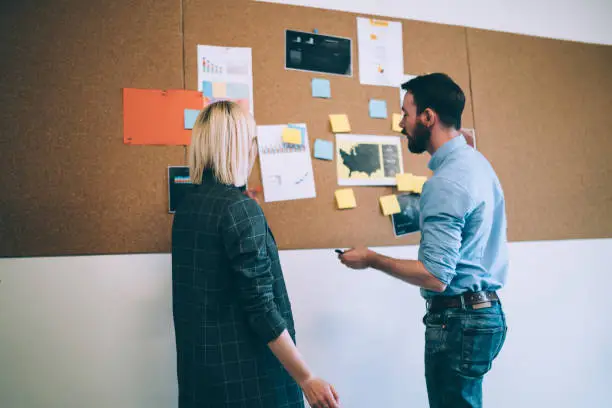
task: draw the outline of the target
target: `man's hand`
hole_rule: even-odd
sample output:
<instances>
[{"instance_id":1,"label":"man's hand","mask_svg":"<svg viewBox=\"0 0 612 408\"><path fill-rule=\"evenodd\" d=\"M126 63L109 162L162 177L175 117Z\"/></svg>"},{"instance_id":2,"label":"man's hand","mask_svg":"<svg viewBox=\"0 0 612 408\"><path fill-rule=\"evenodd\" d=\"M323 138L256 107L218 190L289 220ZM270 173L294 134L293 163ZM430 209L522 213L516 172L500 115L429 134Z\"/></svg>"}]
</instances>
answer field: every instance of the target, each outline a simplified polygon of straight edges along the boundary
<instances>
[{"instance_id":1,"label":"man's hand","mask_svg":"<svg viewBox=\"0 0 612 408\"><path fill-rule=\"evenodd\" d=\"M442 292L446 290L447 285L432 274L426 269L422 262L415 260L404 260L388 257L363 247L358 247L346 251L338 256L339 260L345 265L354 269L364 269L369 267L386 273L394 277L416 286L437 292Z\"/></svg>"},{"instance_id":2,"label":"man's hand","mask_svg":"<svg viewBox=\"0 0 612 408\"><path fill-rule=\"evenodd\" d=\"M370 259L374 253L374 252L365 247L356 247L348 250L338 256L339 260L346 266L353 269L364 269L370 267Z\"/></svg>"}]
</instances>

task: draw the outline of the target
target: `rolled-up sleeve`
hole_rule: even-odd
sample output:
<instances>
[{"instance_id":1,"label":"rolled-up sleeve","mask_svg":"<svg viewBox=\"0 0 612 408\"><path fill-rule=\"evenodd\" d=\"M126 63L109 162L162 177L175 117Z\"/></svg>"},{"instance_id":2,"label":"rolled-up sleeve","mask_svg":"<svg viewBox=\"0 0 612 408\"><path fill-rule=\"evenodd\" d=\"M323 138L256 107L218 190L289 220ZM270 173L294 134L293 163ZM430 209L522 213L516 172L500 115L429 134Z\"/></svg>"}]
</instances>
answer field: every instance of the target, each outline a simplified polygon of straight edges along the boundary
<instances>
[{"instance_id":1,"label":"rolled-up sleeve","mask_svg":"<svg viewBox=\"0 0 612 408\"><path fill-rule=\"evenodd\" d=\"M238 292L241 304L251 327L266 343L278 337L286 328L286 323L279 311L274 301L273 286L273 277L271 271L271 261L267 249L267 224L262 210L255 201L249 199L232 204L228 207L226 213L221 222L221 227L224 244L238 287Z\"/></svg>"},{"instance_id":2,"label":"rolled-up sleeve","mask_svg":"<svg viewBox=\"0 0 612 408\"><path fill-rule=\"evenodd\" d=\"M456 268L460 255L462 240L462 231L465 224L465 219L471 206L471 198L465 189L455 182L442 178L433 178L425 184L420 202L420 207L422 220L421 233L421 240L418 258L429 272L445 284L449 284L456 274Z\"/></svg>"}]
</instances>

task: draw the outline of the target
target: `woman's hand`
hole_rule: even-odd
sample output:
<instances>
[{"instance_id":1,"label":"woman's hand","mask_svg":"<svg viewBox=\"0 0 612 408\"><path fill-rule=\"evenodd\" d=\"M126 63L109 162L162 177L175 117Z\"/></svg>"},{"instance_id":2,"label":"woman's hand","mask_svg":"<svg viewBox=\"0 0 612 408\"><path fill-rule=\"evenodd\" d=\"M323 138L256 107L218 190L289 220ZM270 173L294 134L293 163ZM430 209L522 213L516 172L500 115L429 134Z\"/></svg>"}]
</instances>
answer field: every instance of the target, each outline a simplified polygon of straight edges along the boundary
<instances>
[{"instance_id":1,"label":"woman's hand","mask_svg":"<svg viewBox=\"0 0 612 408\"><path fill-rule=\"evenodd\" d=\"M246 189L244 192L245 195L254 200L259 204L261 204L257 195L257 193L261 191L261 189Z\"/></svg>"},{"instance_id":2,"label":"woman's hand","mask_svg":"<svg viewBox=\"0 0 612 408\"><path fill-rule=\"evenodd\" d=\"M340 407L338 395L332 385L321 379L316 377L311 377L300 384L308 402L312 408L338 408Z\"/></svg>"},{"instance_id":3,"label":"woman's hand","mask_svg":"<svg viewBox=\"0 0 612 408\"><path fill-rule=\"evenodd\" d=\"M294 380L298 383L304 394L308 402L312 408L339 408L339 398L334 388L325 381L315 376L311 373L289 334L287 328L278 337L267 344Z\"/></svg>"}]
</instances>

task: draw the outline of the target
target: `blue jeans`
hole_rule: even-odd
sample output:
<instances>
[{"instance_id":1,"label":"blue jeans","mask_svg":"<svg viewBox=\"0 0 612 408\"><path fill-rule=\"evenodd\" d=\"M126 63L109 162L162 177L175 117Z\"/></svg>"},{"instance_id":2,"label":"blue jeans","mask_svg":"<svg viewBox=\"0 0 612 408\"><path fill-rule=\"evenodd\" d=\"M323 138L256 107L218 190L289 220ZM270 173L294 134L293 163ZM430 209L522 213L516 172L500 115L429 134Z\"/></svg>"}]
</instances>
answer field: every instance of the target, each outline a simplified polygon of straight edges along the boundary
<instances>
[{"instance_id":1,"label":"blue jeans","mask_svg":"<svg viewBox=\"0 0 612 408\"><path fill-rule=\"evenodd\" d=\"M467 407L478 408L482 407L482 383L484 375L491 369L492 363L499 353L505 341L507 329L504 312L499 302L493 302L491 308L473 309L469 306L462 308L452 308L427 312L423 319L426 328L425 335L425 372L430 408L458 408Z\"/></svg>"}]
</instances>

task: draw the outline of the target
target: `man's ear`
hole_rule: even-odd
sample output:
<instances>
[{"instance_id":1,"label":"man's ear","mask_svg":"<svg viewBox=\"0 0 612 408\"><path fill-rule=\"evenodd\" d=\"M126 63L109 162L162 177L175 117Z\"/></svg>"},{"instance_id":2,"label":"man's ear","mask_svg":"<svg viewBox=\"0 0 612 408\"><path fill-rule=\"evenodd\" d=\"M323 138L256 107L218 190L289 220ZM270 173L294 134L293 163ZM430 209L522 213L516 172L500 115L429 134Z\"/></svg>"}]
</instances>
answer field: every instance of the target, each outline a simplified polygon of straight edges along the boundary
<instances>
[{"instance_id":1,"label":"man's ear","mask_svg":"<svg viewBox=\"0 0 612 408\"><path fill-rule=\"evenodd\" d=\"M435 122L436 118L435 112L430 108L426 108L423 112L424 119L422 123L428 127L429 127L433 126Z\"/></svg>"}]
</instances>

